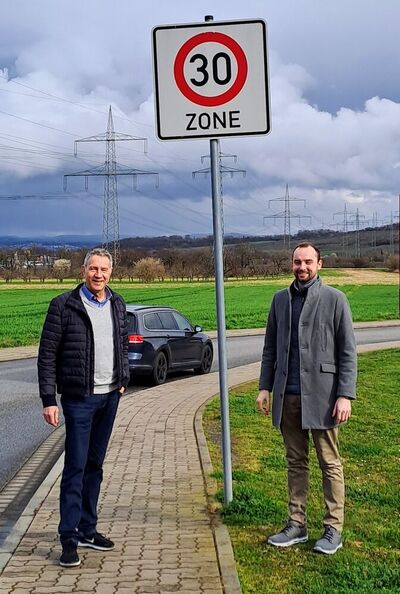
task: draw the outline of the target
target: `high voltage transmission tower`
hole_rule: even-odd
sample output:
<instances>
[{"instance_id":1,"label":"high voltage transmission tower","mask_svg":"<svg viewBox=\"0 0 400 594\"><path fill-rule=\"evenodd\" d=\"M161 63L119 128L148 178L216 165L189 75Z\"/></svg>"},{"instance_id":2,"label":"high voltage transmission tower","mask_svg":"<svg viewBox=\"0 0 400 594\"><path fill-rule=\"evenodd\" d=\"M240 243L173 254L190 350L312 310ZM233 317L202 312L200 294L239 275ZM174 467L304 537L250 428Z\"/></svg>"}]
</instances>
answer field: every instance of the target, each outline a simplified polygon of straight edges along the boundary
<instances>
[{"instance_id":1,"label":"high voltage transmission tower","mask_svg":"<svg viewBox=\"0 0 400 594\"><path fill-rule=\"evenodd\" d=\"M377 246L377 236L378 218L378 214L375 210L372 217L372 240L371 244L374 249L375 250Z\"/></svg>"},{"instance_id":2,"label":"high voltage transmission tower","mask_svg":"<svg viewBox=\"0 0 400 594\"><path fill-rule=\"evenodd\" d=\"M399 214L393 213L393 211L392 210L389 218L389 239L390 253L393 254L395 253L395 219L400 220ZM400 196L399 199L400 201Z\"/></svg>"},{"instance_id":3,"label":"high voltage transmission tower","mask_svg":"<svg viewBox=\"0 0 400 594\"><path fill-rule=\"evenodd\" d=\"M376 211L375 210L372 216L372 235L371 246L376 250L378 244L377 242L378 238L377 231L379 227L385 224L385 220L383 219L379 219L378 216L378 212Z\"/></svg>"},{"instance_id":4,"label":"high voltage transmission tower","mask_svg":"<svg viewBox=\"0 0 400 594\"><path fill-rule=\"evenodd\" d=\"M302 218L307 218L311 222L311 215L302 215L298 213L292 213L291 211L290 204L293 202L304 202L304 209L307 202L303 199L299 199L294 197L290 197L288 184L286 184L285 196L278 198L269 200L268 207L269 209L271 202L280 201L284 201L284 211L271 215L263 216L263 223L265 219L273 219L284 218L284 231L283 235L284 239L284 247L290 249L291 243L291 219L296 219L300 222Z\"/></svg>"},{"instance_id":5,"label":"high voltage transmission tower","mask_svg":"<svg viewBox=\"0 0 400 594\"><path fill-rule=\"evenodd\" d=\"M244 178L246 175L246 170L232 167L228 166L222 164L222 159L227 158L233 159L235 164L237 161L237 155L228 154L220 152L219 153L220 171L221 175L220 198L221 196L220 208L222 223L222 233L224 234L223 204L223 192L222 179L223 175L229 174L231 178L236 174L241 173ZM198 174L208 175L211 171L211 166L191 172L194 179ZM210 155L201 155L201 163L203 163L207 160L210 159Z\"/></svg>"},{"instance_id":6,"label":"high voltage transmission tower","mask_svg":"<svg viewBox=\"0 0 400 594\"><path fill-rule=\"evenodd\" d=\"M347 204L345 201L344 210L333 214L333 218L338 215L343 215L343 227L342 225L343 233L342 243L343 247L343 253L344 257L349 257L349 252L348 233L350 221L349 220L349 216L353 215L353 213L347 210Z\"/></svg>"},{"instance_id":7,"label":"high voltage transmission tower","mask_svg":"<svg viewBox=\"0 0 400 594\"><path fill-rule=\"evenodd\" d=\"M355 257L360 259L361 255L360 232L360 218L364 219L365 215L359 213L359 209L357 206L356 213L351 215L354 219L349 223L355 226L356 235L355 250Z\"/></svg>"},{"instance_id":8,"label":"high voltage transmission tower","mask_svg":"<svg viewBox=\"0 0 400 594\"><path fill-rule=\"evenodd\" d=\"M113 255L114 265L117 266L120 258L120 246L119 225L117 180L118 176L131 176L133 180L134 188L136 187L137 177L143 175L156 175L156 185L158 185L158 173L144 171L119 165L116 160L116 149L115 145L116 141L140 141L144 143L144 153L147 153L147 139L116 132L115 133L111 105L109 110L107 130L105 134L104 133L76 140L74 144L74 155L77 156L77 144L83 142L106 142L106 151L104 164L97 167L74 173L64 175L64 192L67 188L67 177L85 177L85 190L88 190L88 178L94 176L99 176L104 177L103 234L103 246Z\"/></svg>"},{"instance_id":9,"label":"high voltage transmission tower","mask_svg":"<svg viewBox=\"0 0 400 594\"><path fill-rule=\"evenodd\" d=\"M236 164L237 160L237 155L232 154L228 154L220 152L219 159L220 157L220 162L221 174L229 174L231 178L236 173L241 173L245 178L246 174L246 170L226 166L222 164L222 158L232 158ZM197 174L204 174L206 175L210 173L210 167L198 170L192 172L192 176L194 179ZM210 155L201 155L201 163L204 163L205 161L210 159Z\"/></svg>"}]
</instances>

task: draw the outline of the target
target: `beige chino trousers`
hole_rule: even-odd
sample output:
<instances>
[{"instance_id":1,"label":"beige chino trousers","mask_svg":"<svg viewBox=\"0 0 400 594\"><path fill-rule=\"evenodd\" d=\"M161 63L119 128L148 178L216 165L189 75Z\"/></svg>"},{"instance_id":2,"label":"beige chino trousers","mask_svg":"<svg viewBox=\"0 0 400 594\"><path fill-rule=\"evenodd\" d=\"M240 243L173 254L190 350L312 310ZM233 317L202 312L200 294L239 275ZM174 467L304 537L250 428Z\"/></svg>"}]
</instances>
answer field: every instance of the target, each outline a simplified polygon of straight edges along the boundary
<instances>
[{"instance_id":1,"label":"beige chino trousers","mask_svg":"<svg viewBox=\"0 0 400 594\"><path fill-rule=\"evenodd\" d=\"M285 395L284 399L281 426L281 430L285 446L288 469L288 496L289 520L302 524L306 524L306 507L309 478L309 430L302 429L301 422L301 397L294 395ZM344 517L344 504L345 494L343 470L338 448L338 427L325 430L310 429L321 471L325 506L324 526L331 526L342 533Z\"/></svg>"}]
</instances>

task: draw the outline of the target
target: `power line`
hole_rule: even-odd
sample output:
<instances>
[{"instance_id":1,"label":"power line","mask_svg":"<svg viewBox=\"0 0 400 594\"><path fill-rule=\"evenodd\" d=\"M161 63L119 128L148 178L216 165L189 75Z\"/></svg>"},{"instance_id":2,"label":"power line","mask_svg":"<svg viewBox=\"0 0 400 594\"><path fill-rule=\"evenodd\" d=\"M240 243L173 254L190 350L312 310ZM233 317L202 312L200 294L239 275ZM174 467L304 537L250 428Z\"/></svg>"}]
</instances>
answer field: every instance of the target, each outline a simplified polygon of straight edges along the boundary
<instances>
[{"instance_id":1,"label":"power line","mask_svg":"<svg viewBox=\"0 0 400 594\"><path fill-rule=\"evenodd\" d=\"M46 97L31 96L38 99L45 99L72 104L93 112L103 114L103 111L76 101L59 96L53 94L48 92L31 86L11 78L11 79L4 75L5 74L0 74L0 77L4 79L8 83L20 86L39 93ZM136 125L148 127L153 127L149 124L135 121L128 118L116 115L121 119L135 124Z\"/></svg>"}]
</instances>

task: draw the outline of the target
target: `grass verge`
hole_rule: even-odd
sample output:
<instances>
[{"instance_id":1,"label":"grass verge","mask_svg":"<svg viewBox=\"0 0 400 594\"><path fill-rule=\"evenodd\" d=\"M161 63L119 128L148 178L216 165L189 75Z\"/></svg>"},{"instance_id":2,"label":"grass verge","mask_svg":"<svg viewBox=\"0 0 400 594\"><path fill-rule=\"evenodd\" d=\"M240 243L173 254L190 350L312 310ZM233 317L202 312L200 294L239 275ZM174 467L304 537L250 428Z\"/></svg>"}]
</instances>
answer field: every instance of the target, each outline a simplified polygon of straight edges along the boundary
<instances>
[{"instance_id":1,"label":"grass verge","mask_svg":"<svg viewBox=\"0 0 400 594\"><path fill-rule=\"evenodd\" d=\"M359 358L358 398L349 424L341 428L341 450L346 480L346 517L343 549L333 556L318 555L312 552L313 541L322 533L323 502L320 473L314 450L311 451L311 471L308 510L310 542L283 550L277 550L265 544L266 536L282 527L287 517L287 498L286 465L280 433L272 427L270 417L263 417L256 412L257 384L251 383L232 391L230 398L230 413L232 448L234 501L227 506L223 507L222 478L220 451L220 423L219 402L215 398L206 408L203 421L215 475L220 489L215 496L221 505L222 516L230 532L243 594L370 594L379 590L380 594L400 593L400 425L398 411L398 388L400 384L400 349L361 354Z\"/></svg>"},{"instance_id":2,"label":"grass verge","mask_svg":"<svg viewBox=\"0 0 400 594\"><path fill-rule=\"evenodd\" d=\"M0 291L0 348L30 345L38 343L49 302L54 296L71 289L74 285L66 283L56 288L49 286L9 288ZM112 285L125 299L128 303L139 303L165 305L177 308L195 324L200 324L206 331L216 329L215 288L213 283L172 283L166 282L147 285ZM268 310L274 293L288 284L282 281L250 281L231 281L225 284L226 325L228 329L257 328L264 327ZM338 276L338 287L347 294L352 308L354 321L366 321L392 319L397 319L397 309L398 289L396 285L340 285Z\"/></svg>"}]
</instances>

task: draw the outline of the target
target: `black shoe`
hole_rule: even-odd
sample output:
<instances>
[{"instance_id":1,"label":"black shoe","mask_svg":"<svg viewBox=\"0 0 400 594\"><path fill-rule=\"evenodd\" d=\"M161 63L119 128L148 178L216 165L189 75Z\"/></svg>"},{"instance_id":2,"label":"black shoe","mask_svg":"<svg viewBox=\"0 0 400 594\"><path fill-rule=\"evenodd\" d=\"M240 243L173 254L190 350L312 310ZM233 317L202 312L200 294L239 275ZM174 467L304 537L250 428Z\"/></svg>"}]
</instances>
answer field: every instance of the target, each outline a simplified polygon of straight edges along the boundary
<instances>
[{"instance_id":1,"label":"black shoe","mask_svg":"<svg viewBox=\"0 0 400 594\"><path fill-rule=\"evenodd\" d=\"M114 542L97 532L90 537L80 537L78 542L78 546L93 548L94 549L104 551L112 550L115 547Z\"/></svg>"},{"instance_id":2,"label":"black shoe","mask_svg":"<svg viewBox=\"0 0 400 594\"><path fill-rule=\"evenodd\" d=\"M77 544L75 543L67 542L62 545L62 553L60 557L59 564L64 567L74 567L79 566L81 562L78 555L77 550Z\"/></svg>"}]
</instances>

